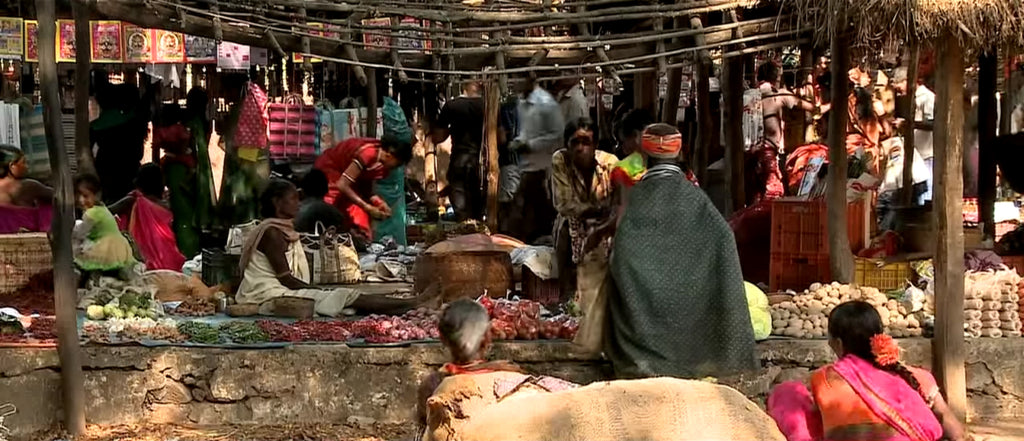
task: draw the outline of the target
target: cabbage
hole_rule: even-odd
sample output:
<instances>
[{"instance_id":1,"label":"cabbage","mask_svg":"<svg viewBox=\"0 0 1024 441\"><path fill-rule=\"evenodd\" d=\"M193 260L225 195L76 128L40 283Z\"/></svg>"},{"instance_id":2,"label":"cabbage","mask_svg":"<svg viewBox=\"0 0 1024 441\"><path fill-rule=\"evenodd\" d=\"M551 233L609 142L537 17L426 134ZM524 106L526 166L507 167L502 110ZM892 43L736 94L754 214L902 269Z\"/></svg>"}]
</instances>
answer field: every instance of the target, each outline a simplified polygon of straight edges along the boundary
<instances>
[{"instance_id":1,"label":"cabbage","mask_svg":"<svg viewBox=\"0 0 1024 441\"><path fill-rule=\"evenodd\" d=\"M767 296L756 286L748 282L744 282L746 296L752 323L755 340L763 340L768 338L772 330L772 321L769 302Z\"/></svg>"}]
</instances>

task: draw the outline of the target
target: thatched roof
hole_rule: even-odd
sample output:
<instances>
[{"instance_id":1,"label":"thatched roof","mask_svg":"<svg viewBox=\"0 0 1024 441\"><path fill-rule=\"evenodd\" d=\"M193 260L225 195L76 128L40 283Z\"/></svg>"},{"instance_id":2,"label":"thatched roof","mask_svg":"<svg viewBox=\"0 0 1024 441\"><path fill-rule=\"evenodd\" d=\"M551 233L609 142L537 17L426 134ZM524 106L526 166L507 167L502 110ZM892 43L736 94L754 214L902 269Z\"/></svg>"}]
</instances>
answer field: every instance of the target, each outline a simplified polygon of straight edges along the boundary
<instances>
[{"instance_id":1,"label":"thatched roof","mask_svg":"<svg viewBox=\"0 0 1024 441\"><path fill-rule=\"evenodd\" d=\"M1024 2L1017 0L781 0L784 9L796 10L805 19L814 25L819 41L826 41L835 32L833 16L845 12L849 20L855 44L898 44L908 42L929 43L949 34L958 39L966 51L983 51L998 45L1024 46Z\"/></svg>"}]
</instances>

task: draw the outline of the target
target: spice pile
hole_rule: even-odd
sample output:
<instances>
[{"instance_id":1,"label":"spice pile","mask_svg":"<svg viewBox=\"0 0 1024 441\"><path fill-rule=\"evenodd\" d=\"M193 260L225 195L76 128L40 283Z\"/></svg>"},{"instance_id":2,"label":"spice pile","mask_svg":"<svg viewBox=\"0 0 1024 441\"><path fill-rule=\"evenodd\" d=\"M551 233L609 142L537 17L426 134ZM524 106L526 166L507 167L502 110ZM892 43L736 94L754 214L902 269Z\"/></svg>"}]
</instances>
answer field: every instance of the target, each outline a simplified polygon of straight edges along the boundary
<instances>
[{"instance_id":1,"label":"spice pile","mask_svg":"<svg viewBox=\"0 0 1024 441\"><path fill-rule=\"evenodd\" d=\"M46 316L51 316L55 314L53 272L49 271L32 276L26 285L15 292L0 298L0 307L8 307L16 309L20 314L27 315L38 314Z\"/></svg>"},{"instance_id":2,"label":"spice pile","mask_svg":"<svg viewBox=\"0 0 1024 441\"><path fill-rule=\"evenodd\" d=\"M87 321L83 324L82 331L83 337L92 342L101 343L113 343L136 342L144 340L178 342L185 341L185 337L178 331L178 325L174 320L168 319L155 320L148 318L141 319L137 318L132 319L113 318L103 321Z\"/></svg>"},{"instance_id":3,"label":"spice pile","mask_svg":"<svg viewBox=\"0 0 1024 441\"><path fill-rule=\"evenodd\" d=\"M216 307L213 302L208 300L194 297L189 297L178 305L173 312L176 315L195 317L210 316L216 314Z\"/></svg>"},{"instance_id":4,"label":"spice pile","mask_svg":"<svg viewBox=\"0 0 1024 441\"><path fill-rule=\"evenodd\" d=\"M884 325L892 337L918 337L923 335L922 322L924 318L924 312L915 312L914 308L889 297L874 288L834 283L826 285L816 283L803 293L793 296L792 301L785 301L771 306L773 335L800 338L823 338L827 336L829 313L842 302L861 300L870 304L878 311Z\"/></svg>"}]
</instances>

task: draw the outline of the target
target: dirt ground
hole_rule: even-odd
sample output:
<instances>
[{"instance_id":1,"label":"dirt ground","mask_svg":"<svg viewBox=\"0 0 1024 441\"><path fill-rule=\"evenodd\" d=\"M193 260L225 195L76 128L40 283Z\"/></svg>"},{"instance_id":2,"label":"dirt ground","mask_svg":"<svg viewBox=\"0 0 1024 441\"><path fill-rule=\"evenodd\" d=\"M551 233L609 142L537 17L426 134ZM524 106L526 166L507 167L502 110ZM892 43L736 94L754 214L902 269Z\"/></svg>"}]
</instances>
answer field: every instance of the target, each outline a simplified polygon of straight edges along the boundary
<instances>
[{"instance_id":1,"label":"dirt ground","mask_svg":"<svg viewBox=\"0 0 1024 441\"><path fill-rule=\"evenodd\" d=\"M419 438L413 427L404 425L392 425L376 423L368 426L344 425L300 425L234 426L193 428L181 426L162 425L144 426L90 426L88 434L78 441L289 441L293 440L310 441L411 441ZM1024 421L980 421L971 425L971 434L974 441L1024 441ZM36 441L49 441L68 438L56 433L40 434Z\"/></svg>"}]
</instances>

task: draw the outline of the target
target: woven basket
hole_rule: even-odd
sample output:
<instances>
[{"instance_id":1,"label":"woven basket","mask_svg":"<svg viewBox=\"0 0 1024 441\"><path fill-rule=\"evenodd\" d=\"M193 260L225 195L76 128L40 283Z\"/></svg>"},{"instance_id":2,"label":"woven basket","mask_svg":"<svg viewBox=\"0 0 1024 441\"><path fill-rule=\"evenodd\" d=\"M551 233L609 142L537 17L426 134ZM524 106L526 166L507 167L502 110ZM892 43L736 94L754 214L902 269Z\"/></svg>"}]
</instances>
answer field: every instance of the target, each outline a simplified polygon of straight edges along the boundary
<instances>
[{"instance_id":1,"label":"woven basket","mask_svg":"<svg viewBox=\"0 0 1024 441\"><path fill-rule=\"evenodd\" d=\"M0 295L13 293L24 287L33 276L53 270L51 246L46 233L0 234Z\"/></svg>"},{"instance_id":2,"label":"woven basket","mask_svg":"<svg viewBox=\"0 0 1024 441\"><path fill-rule=\"evenodd\" d=\"M425 254L418 258L415 267L415 292L423 292L435 282L437 285L445 302L465 297L476 298L486 291L490 297L504 297L513 284L511 259L508 253L503 251L465 251L433 255Z\"/></svg>"}]
</instances>

